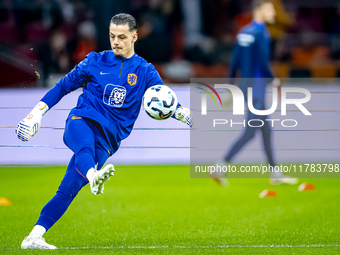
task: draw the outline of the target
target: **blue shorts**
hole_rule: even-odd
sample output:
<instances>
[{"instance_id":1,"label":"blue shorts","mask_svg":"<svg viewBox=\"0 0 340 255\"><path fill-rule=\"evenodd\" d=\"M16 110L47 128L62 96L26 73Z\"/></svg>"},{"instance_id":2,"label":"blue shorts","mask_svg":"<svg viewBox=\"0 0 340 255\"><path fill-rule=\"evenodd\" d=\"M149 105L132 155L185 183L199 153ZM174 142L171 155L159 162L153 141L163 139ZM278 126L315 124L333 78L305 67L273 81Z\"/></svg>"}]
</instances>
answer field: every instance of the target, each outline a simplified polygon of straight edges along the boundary
<instances>
[{"instance_id":1,"label":"blue shorts","mask_svg":"<svg viewBox=\"0 0 340 255\"><path fill-rule=\"evenodd\" d=\"M73 115L69 117L66 121L65 130L63 139L65 144L74 152L74 156L72 158L68 167L67 171L75 170L86 179L86 174L89 169L98 163L97 169L99 170L105 163L108 157L115 153L110 147L102 130L100 125L94 121L89 119ZM120 143L115 147L119 148ZM87 157L83 155L91 155Z\"/></svg>"},{"instance_id":2,"label":"blue shorts","mask_svg":"<svg viewBox=\"0 0 340 255\"><path fill-rule=\"evenodd\" d=\"M109 146L105 136L100 125L94 121L89 119L73 115L69 117L66 121L65 130L63 139L65 144L76 154L82 148L86 146L90 146L92 147L94 143L96 148L100 148L107 151L110 157L116 151L112 151Z\"/></svg>"}]
</instances>

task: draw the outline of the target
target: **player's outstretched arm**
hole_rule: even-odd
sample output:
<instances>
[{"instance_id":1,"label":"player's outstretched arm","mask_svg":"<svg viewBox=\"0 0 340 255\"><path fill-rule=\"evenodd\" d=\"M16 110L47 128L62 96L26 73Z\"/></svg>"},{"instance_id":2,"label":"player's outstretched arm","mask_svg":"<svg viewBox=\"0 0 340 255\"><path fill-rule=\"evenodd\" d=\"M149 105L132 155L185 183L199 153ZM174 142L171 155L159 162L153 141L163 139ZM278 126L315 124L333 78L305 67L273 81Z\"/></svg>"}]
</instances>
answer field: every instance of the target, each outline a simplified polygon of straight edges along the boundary
<instances>
[{"instance_id":1,"label":"player's outstretched arm","mask_svg":"<svg viewBox=\"0 0 340 255\"><path fill-rule=\"evenodd\" d=\"M37 133L39 129L41 124L41 120L43 116L49 109L49 108L46 103L40 101L32 110L23 120L19 122L15 131L17 135L18 139L22 140L22 141L26 142Z\"/></svg>"},{"instance_id":2,"label":"player's outstretched arm","mask_svg":"<svg viewBox=\"0 0 340 255\"><path fill-rule=\"evenodd\" d=\"M173 117L178 120L184 123L185 123L191 128L193 127L194 123L193 115L190 109L188 108L183 107L182 105L178 104L176 111L172 117Z\"/></svg>"},{"instance_id":3,"label":"player's outstretched arm","mask_svg":"<svg viewBox=\"0 0 340 255\"><path fill-rule=\"evenodd\" d=\"M87 70L89 62L93 54L89 53L84 60L74 67L74 69L70 72L56 84L53 88L48 91L37 105L33 109L23 120L19 122L15 131L19 140L27 141L37 133L40 127L41 120L43 115L56 104L67 94L79 88L84 86L89 79Z\"/></svg>"}]
</instances>

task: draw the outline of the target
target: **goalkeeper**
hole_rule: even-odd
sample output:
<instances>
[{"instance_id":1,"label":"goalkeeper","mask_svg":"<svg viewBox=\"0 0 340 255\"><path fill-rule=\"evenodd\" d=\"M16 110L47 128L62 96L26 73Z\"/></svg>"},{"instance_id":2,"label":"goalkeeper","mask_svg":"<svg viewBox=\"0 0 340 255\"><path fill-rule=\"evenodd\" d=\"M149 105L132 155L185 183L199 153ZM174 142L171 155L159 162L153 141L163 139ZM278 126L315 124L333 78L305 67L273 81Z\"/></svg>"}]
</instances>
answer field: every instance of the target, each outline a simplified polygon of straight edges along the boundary
<instances>
[{"instance_id":1,"label":"goalkeeper","mask_svg":"<svg viewBox=\"0 0 340 255\"><path fill-rule=\"evenodd\" d=\"M18 125L16 131L17 137L23 141L28 141L30 137L35 135L39 129L42 116L67 94L81 87L83 88L83 92L79 97L77 106L72 109L66 121L64 136L64 142L74 153L70 161L63 179L56 194L43 208L39 218L32 231L22 242L21 249L56 249L56 247L45 242L43 234L54 225L65 212L70 204L82 187L89 183L91 191L94 195L103 194L104 184L114 172L114 166L110 164L100 170L108 158L117 151L122 140L130 134L140 111L142 98L146 90L153 85L163 84L162 80L153 65L149 63L134 53L134 44L137 39L137 28L135 18L128 14L117 14L110 21L110 41L112 50L99 53L89 53L84 60L62 79L49 91L26 117ZM187 124L192 127L192 116L190 110L179 105L173 117Z\"/></svg>"}]
</instances>

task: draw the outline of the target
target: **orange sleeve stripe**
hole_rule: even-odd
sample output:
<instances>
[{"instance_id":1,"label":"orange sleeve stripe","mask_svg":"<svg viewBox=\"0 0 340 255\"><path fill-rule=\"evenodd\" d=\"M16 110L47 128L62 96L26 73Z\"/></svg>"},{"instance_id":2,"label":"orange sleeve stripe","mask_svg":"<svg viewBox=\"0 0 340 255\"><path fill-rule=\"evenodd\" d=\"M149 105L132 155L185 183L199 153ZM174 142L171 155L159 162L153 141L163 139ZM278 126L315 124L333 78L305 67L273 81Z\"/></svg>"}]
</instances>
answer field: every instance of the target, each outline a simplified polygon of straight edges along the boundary
<instances>
[{"instance_id":1,"label":"orange sleeve stripe","mask_svg":"<svg viewBox=\"0 0 340 255\"><path fill-rule=\"evenodd\" d=\"M81 172L76 168L77 172L84 178L87 180L89 180L87 178L83 176Z\"/></svg>"}]
</instances>

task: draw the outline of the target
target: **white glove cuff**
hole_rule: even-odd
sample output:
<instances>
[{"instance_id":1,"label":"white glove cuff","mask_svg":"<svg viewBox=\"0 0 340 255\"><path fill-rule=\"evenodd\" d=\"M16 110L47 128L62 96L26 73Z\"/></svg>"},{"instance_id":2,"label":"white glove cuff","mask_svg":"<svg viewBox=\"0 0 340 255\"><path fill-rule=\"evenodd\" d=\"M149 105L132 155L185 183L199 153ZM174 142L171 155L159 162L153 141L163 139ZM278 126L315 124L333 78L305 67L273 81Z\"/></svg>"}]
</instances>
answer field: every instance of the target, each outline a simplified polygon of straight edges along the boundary
<instances>
[{"instance_id":1,"label":"white glove cuff","mask_svg":"<svg viewBox=\"0 0 340 255\"><path fill-rule=\"evenodd\" d=\"M31 112L33 115L40 115L41 117L45 115L44 114L49 110L49 108L46 103L42 102L41 100L33 109Z\"/></svg>"}]
</instances>

